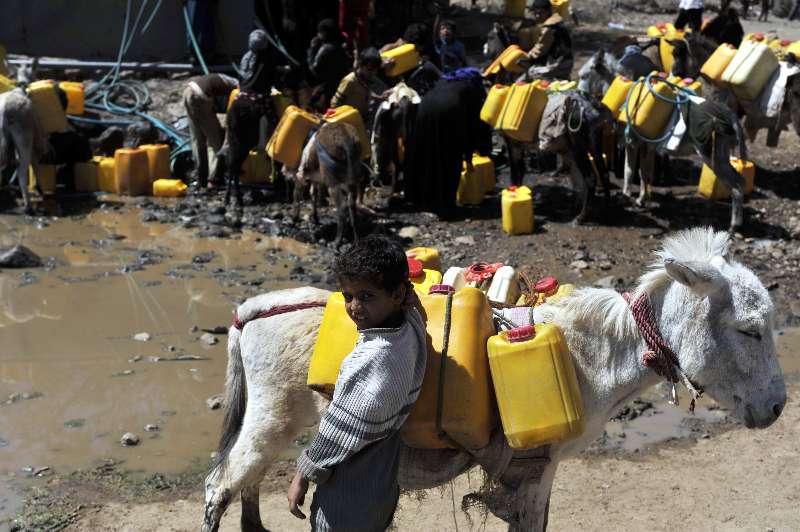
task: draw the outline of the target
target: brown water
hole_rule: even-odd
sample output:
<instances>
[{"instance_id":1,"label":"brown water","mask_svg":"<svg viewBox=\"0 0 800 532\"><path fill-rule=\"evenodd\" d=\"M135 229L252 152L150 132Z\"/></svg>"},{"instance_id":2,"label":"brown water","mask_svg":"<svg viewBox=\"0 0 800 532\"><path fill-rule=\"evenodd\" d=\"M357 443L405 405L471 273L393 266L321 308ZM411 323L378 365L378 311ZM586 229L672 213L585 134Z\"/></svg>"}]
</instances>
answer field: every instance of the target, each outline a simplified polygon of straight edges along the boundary
<instances>
[{"instance_id":1,"label":"brown water","mask_svg":"<svg viewBox=\"0 0 800 532\"><path fill-rule=\"evenodd\" d=\"M24 225L19 217L0 217L0 247L22 243L44 258L53 257L60 265L48 272L40 268L29 270L39 281L23 286L23 273L18 270L0 270L0 479L29 467L49 466L58 472L87 467L107 458L125 462L127 468L172 473L184 470L196 459L206 460L215 447L222 413L207 409L206 399L223 391L226 362L226 335L218 335L218 344L211 346L198 340L204 331L189 332L194 325L202 329L229 325L235 300L263 291L297 285L287 280L289 268L311 250L302 244L245 232L239 239L197 239L188 231L160 224L139 224L137 211L96 212L81 220L47 220L48 226ZM120 272L143 251L161 254L164 262L146 266L144 271ZM135 447L121 447L120 438L125 431L140 435L141 443ZM217 255L208 264L192 265L192 256L212 251ZM0 524L5 507L14 502L0 483ZM133 340L133 335L144 331L152 336L147 342ZM158 432L145 432L146 424L158 424ZM233 271L232 275L211 274L217 268ZM127 237L118 241L108 237L115 234ZM244 284L252 279L261 286Z\"/></svg>"}]
</instances>

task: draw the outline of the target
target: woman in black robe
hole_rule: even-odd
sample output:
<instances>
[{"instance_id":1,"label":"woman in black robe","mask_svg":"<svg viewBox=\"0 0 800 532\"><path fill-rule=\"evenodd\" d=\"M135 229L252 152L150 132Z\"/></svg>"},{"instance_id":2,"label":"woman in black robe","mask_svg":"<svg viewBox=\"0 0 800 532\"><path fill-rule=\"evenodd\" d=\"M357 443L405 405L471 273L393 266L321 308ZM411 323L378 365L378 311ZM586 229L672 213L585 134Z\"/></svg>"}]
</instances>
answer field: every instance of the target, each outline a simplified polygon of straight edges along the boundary
<instances>
[{"instance_id":1,"label":"woman in black robe","mask_svg":"<svg viewBox=\"0 0 800 532\"><path fill-rule=\"evenodd\" d=\"M491 130L488 125L480 120L480 111L486 95L479 72L473 68L466 68L446 75L422 98L406 153L405 182L405 198L419 210L433 212L443 216L452 215L456 209L456 192L458 188L463 162L471 166L472 156L475 151L487 156L491 149Z\"/></svg>"}]
</instances>

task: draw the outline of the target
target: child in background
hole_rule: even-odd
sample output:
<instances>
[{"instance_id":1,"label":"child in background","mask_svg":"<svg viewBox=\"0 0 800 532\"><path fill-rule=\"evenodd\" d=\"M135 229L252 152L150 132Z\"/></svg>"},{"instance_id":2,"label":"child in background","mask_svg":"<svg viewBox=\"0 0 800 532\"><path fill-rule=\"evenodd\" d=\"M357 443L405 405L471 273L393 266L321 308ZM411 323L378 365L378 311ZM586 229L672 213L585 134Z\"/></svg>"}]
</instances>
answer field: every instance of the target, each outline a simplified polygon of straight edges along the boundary
<instances>
[{"instance_id":1,"label":"child in background","mask_svg":"<svg viewBox=\"0 0 800 532\"><path fill-rule=\"evenodd\" d=\"M343 48L344 39L335 22L331 19L324 19L317 26L318 33L312 40L307 53L307 60L309 68L318 84L314 89L310 104L316 110L324 112L336 91L338 84L351 68L352 61Z\"/></svg>"},{"instance_id":2,"label":"child in background","mask_svg":"<svg viewBox=\"0 0 800 532\"><path fill-rule=\"evenodd\" d=\"M446 73L469 66L466 56L465 48L462 42L456 38L456 26L454 22L446 20L440 23L439 28L439 37L436 43L436 50L440 57L443 72Z\"/></svg>"},{"instance_id":3,"label":"child in background","mask_svg":"<svg viewBox=\"0 0 800 532\"><path fill-rule=\"evenodd\" d=\"M312 531L340 530L372 532L386 529L391 524L399 496L399 487L397 479L401 441L399 431L418 396L424 376L427 357L425 328L421 315L414 306L418 301L408 279L407 259L400 246L384 237L366 237L337 258L334 268L345 302L347 313L359 330L359 338L355 347L342 363L331 402L320 423L318 434L297 461L297 471L287 496L291 513L302 520L306 517L300 509L311 480L317 485L311 506Z\"/></svg>"},{"instance_id":4,"label":"child in background","mask_svg":"<svg viewBox=\"0 0 800 532\"><path fill-rule=\"evenodd\" d=\"M358 110L368 128L371 123L370 116L370 104L372 100L384 99L388 87L378 78L377 74L382 65L382 59L376 48L371 47L362 50L359 56L357 68L342 79L331 101L331 107L337 107L348 104Z\"/></svg>"}]
</instances>

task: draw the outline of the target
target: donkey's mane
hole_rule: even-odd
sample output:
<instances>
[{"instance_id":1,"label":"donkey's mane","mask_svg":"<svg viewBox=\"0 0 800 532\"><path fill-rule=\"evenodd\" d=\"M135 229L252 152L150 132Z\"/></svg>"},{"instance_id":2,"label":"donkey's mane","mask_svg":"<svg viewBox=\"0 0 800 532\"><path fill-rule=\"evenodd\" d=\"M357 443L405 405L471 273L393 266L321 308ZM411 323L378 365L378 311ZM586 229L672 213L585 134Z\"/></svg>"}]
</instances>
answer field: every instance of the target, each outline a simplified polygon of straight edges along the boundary
<instances>
[{"instance_id":1,"label":"donkey's mane","mask_svg":"<svg viewBox=\"0 0 800 532\"><path fill-rule=\"evenodd\" d=\"M656 259L639 279L636 289L631 293L634 298L645 293L650 294L668 285L673 281L663 266L666 260L673 260L683 262L709 262L718 257L726 257L729 246L729 235L724 232L715 232L709 227L699 227L680 232L665 239L661 248L655 252ZM635 337L639 332L625 300L613 289L583 288L576 291L574 295L555 304L556 312L562 312L570 316L572 320L582 322L603 333L621 338Z\"/></svg>"}]
</instances>

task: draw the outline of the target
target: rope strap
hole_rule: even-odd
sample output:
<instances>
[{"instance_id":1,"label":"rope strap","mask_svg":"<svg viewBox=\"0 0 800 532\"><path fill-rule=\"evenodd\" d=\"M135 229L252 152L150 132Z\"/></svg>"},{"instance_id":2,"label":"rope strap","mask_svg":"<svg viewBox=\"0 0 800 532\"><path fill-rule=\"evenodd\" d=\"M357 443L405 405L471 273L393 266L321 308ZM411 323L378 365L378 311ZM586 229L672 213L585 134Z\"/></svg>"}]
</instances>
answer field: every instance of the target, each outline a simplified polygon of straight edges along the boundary
<instances>
[{"instance_id":1,"label":"rope strap","mask_svg":"<svg viewBox=\"0 0 800 532\"><path fill-rule=\"evenodd\" d=\"M649 296L645 293L632 301L631 293L626 293L622 296L629 305L639 331L645 341L648 349L642 357L642 363L647 367L666 379L672 386L672 402L677 405L679 403L674 383L683 382L691 396L690 411L694 411L696 401L700 398L703 392L702 388L693 384L681 368L677 355L668 345L661 333L656 323Z\"/></svg>"},{"instance_id":2,"label":"rope strap","mask_svg":"<svg viewBox=\"0 0 800 532\"><path fill-rule=\"evenodd\" d=\"M453 292L447 294L443 332L443 345L440 357L440 365L438 379L436 413L436 426L438 437L443 438L447 436L442 424L445 381L445 377L451 325Z\"/></svg>"},{"instance_id":3,"label":"rope strap","mask_svg":"<svg viewBox=\"0 0 800 532\"><path fill-rule=\"evenodd\" d=\"M290 305L283 305L274 307L267 311L263 311L244 321L240 320L236 311L234 311L233 322L233 326L237 329L241 331L246 324L253 320L266 318L274 316L312 308L318 308L327 306L325 302L309 302Z\"/></svg>"}]
</instances>

